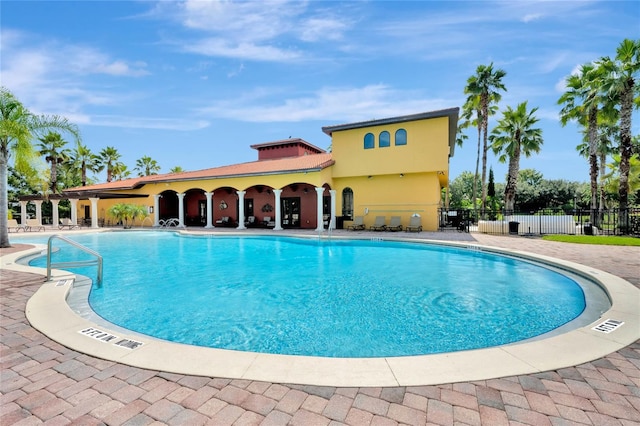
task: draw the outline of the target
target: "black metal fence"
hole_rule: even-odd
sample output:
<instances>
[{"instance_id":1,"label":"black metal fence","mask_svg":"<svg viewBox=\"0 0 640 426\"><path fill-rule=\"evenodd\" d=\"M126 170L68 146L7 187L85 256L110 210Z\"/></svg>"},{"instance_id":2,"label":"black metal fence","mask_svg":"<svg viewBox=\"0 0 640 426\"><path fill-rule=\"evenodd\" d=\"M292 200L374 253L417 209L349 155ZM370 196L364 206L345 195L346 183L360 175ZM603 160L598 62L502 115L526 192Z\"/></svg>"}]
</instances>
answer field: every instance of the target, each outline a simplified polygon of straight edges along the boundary
<instances>
[{"instance_id":1,"label":"black metal fence","mask_svg":"<svg viewBox=\"0 0 640 426\"><path fill-rule=\"evenodd\" d=\"M463 232L472 231L493 234L535 235L554 234L614 235L630 235L640 237L640 208L598 210L580 209L554 209L549 208L535 211L522 211L455 209L439 209L439 227L441 231L453 230Z\"/></svg>"}]
</instances>

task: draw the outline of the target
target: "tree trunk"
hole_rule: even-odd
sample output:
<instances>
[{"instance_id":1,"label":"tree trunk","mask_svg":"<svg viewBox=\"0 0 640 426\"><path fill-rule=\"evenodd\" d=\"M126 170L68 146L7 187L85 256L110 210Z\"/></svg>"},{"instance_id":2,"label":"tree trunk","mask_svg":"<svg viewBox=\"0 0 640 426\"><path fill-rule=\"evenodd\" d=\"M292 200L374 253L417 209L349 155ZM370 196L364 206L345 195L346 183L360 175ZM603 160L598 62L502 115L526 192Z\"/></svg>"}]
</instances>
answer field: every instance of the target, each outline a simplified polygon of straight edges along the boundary
<instances>
[{"instance_id":1,"label":"tree trunk","mask_svg":"<svg viewBox=\"0 0 640 426\"><path fill-rule=\"evenodd\" d=\"M513 213L515 206L515 200L517 189L517 182L519 171L520 145L518 144L513 154L509 159L509 163L507 180L505 188L505 210L509 213Z\"/></svg>"},{"instance_id":2,"label":"tree trunk","mask_svg":"<svg viewBox=\"0 0 640 426\"><path fill-rule=\"evenodd\" d=\"M619 217L619 222L621 230L625 234L629 232L628 221L628 203L630 160L633 153L632 150L631 129L633 101L633 91L634 82L631 77L628 82L627 90L622 95L620 113L620 138L619 193L619 206L620 210Z\"/></svg>"},{"instance_id":3,"label":"tree trunk","mask_svg":"<svg viewBox=\"0 0 640 426\"><path fill-rule=\"evenodd\" d=\"M598 204L598 166L597 149L598 145L597 124L597 108L591 108L589 111L588 126L589 152L590 174L591 203L590 204L590 221L594 226L598 226L597 214Z\"/></svg>"},{"instance_id":4,"label":"tree trunk","mask_svg":"<svg viewBox=\"0 0 640 426\"><path fill-rule=\"evenodd\" d=\"M482 172L481 185L481 206L483 213L486 208L486 165L487 161L488 141L488 131L489 99L488 95L483 93L481 101L482 111L483 142Z\"/></svg>"},{"instance_id":5,"label":"tree trunk","mask_svg":"<svg viewBox=\"0 0 640 426\"><path fill-rule=\"evenodd\" d=\"M5 149L0 148L0 248L4 248L11 247L8 232L8 154ZM22 219L22 220L24 224L24 219Z\"/></svg>"},{"instance_id":6,"label":"tree trunk","mask_svg":"<svg viewBox=\"0 0 640 426\"><path fill-rule=\"evenodd\" d=\"M478 218L477 211L477 185L479 173L480 150L481 146L481 127L479 124L478 129L478 139L477 150L476 165L474 177L472 194L473 200L474 213Z\"/></svg>"},{"instance_id":7,"label":"tree trunk","mask_svg":"<svg viewBox=\"0 0 640 426\"><path fill-rule=\"evenodd\" d=\"M604 211L606 207L606 193L604 185L605 175L605 171L606 159L607 155L604 149L602 149L599 155L600 157L600 186L599 217L600 224L604 218Z\"/></svg>"}]
</instances>

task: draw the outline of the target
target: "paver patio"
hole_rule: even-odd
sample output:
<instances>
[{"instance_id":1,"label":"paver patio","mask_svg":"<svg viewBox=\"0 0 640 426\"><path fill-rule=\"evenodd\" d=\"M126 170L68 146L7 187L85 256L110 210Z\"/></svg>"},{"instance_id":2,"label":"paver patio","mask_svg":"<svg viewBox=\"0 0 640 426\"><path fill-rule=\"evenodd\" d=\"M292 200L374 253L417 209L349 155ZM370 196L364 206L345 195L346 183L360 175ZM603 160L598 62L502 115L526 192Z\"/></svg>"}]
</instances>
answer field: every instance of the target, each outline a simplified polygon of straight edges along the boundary
<instances>
[{"instance_id":1,"label":"paver patio","mask_svg":"<svg viewBox=\"0 0 640 426\"><path fill-rule=\"evenodd\" d=\"M529 375L499 378L484 381L398 388L336 388L181 375L141 369L91 357L66 348L49 339L30 326L24 315L26 302L44 281L42 276L0 268L0 425L60 424L97 425L146 425L150 424L191 425L423 425L428 424L509 425L640 425L640 341L603 358L570 368ZM476 241L480 244L534 252L592 266L624 278L640 288L640 248L555 243L532 238L456 233L420 233L421 238ZM0 250L0 255L24 248L17 244L13 248Z\"/></svg>"}]
</instances>

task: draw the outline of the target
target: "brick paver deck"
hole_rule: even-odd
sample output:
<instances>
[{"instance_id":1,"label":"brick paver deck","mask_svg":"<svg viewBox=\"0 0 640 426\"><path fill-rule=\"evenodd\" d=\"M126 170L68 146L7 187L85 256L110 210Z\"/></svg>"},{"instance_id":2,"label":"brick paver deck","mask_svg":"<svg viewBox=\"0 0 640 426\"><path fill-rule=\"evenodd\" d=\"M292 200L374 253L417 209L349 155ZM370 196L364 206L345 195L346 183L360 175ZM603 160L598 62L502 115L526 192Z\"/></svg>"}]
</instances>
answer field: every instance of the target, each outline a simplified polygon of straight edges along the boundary
<instances>
[{"instance_id":1,"label":"brick paver deck","mask_svg":"<svg viewBox=\"0 0 640 426\"><path fill-rule=\"evenodd\" d=\"M94 358L63 347L29 326L24 313L26 301L43 282L43 276L0 269L0 425L70 424L85 425L342 425L521 425L640 425L640 341L604 358L570 368L530 375L500 378L484 381L398 388L335 388L180 375L140 369ZM481 244L535 252L585 264L616 274L640 287L640 248L578 245L548 242L533 238L495 236L468 234L420 233L425 238L474 239ZM0 255L24 248L17 245L11 249L0 249Z\"/></svg>"}]
</instances>

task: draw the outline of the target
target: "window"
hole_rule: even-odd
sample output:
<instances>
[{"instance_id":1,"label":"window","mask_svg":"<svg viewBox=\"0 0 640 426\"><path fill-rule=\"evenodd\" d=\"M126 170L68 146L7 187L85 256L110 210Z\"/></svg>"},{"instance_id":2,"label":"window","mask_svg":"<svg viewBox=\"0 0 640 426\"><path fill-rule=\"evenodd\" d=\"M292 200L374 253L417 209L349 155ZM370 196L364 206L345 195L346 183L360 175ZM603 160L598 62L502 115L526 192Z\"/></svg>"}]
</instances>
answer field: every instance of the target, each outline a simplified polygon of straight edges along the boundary
<instances>
[{"instance_id":1,"label":"window","mask_svg":"<svg viewBox=\"0 0 640 426\"><path fill-rule=\"evenodd\" d=\"M353 220L353 192L351 188L345 188L342 192L342 215L345 220Z\"/></svg>"},{"instance_id":2,"label":"window","mask_svg":"<svg viewBox=\"0 0 640 426\"><path fill-rule=\"evenodd\" d=\"M396 146L401 145L406 145L407 143L407 133L405 129L398 129L395 134L395 144Z\"/></svg>"},{"instance_id":3,"label":"window","mask_svg":"<svg viewBox=\"0 0 640 426\"><path fill-rule=\"evenodd\" d=\"M384 131L380 133L379 138L379 147L389 147L390 145L390 134L388 131Z\"/></svg>"},{"instance_id":4,"label":"window","mask_svg":"<svg viewBox=\"0 0 640 426\"><path fill-rule=\"evenodd\" d=\"M374 148L375 143L374 140L375 139L373 134L371 133L367 133L364 137L364 149L370 149Z\"/></svg>"}]
</instances>

